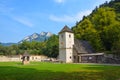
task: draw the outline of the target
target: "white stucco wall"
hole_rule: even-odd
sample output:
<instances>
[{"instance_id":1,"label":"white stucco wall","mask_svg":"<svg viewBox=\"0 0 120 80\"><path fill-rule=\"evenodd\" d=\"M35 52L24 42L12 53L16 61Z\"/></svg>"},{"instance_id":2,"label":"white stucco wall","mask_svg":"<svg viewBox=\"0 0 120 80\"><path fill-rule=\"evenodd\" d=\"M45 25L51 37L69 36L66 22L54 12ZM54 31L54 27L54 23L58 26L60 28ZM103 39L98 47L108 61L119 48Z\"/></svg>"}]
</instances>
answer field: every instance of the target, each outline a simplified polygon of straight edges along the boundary
<instances>
[{"instance_id":1,"label":"white stucco wall","mask_svg":"<svg viewBox=\"0 0 120 80\"><path fill-rule=\"evenodd\" d=\"M66 46L64 47L69 48L73 48L74 42L74 34L73 33L65 32L65 40Z\"/></svg>"},{"instance_id":2,"label":"white stucco wall","mask_svg":"<svg viewBox=\"0 0 120 80\"><path fill-rule=\"evenodd\" d=\"M60 49L59 52L59 60L65 62L66 62L66 53L65 49Z\"/></svg>"},{"instance_id":3,"label":"white stucco wall","mask_svg":"<svg viewBox=\"0 0 120 80\"><path fill-rule=\"evenodd\" d=\"M73 52L74 38L74 34L72 33L66 32L62 32L64 33L59 34L59 60L64 62L69 63L73 62Z\"/></svg>"},{"instance_id":4,"label":"white stucco wall","mask_svg":"<svg viewBox=\"0 0 120 80\"><path fill-rule=\"evenodd\" d=\"M65 38L65 34L64 33L60 33L62 34L59 34L59 48L65 48L65 42L66 42Z\"/></svg>"},{"instance_id":5,"label":"white stucco wall","mask_svg":"<svg viewBox=\"0 0 120 80\"><path fill-rule=\"evenodd\" d=\"M70 63L73 62L73 53L72 49L66 49L66 63Z\"/></svg>"}]
</instances>

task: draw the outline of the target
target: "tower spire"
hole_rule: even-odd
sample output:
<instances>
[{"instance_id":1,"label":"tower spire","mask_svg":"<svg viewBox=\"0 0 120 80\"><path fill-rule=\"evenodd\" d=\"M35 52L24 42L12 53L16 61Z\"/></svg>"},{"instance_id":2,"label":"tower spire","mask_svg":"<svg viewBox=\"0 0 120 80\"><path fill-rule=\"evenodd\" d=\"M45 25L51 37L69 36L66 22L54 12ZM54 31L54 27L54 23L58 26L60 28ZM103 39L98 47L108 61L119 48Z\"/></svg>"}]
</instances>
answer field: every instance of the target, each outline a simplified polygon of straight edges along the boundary
<instances>
[{"instance_id":1,"label":"tower spire","mask_svg":"<svg viewBox=\"0 0 120 80\"><path fill-rule=\"evenodd\" d=\"M68 32L73 33L73 32L66 24L63 29L59 32L59 34L64 32Z\"/></svg>"}]
</instances>

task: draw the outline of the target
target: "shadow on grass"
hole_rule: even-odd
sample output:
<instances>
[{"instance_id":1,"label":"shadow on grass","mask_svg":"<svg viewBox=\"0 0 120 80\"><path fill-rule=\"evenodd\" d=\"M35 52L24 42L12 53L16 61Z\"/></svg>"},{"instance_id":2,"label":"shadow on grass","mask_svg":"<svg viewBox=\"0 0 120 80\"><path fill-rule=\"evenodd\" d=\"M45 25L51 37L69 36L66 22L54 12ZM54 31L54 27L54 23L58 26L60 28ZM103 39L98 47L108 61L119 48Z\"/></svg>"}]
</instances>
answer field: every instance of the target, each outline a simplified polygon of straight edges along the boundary
<instances>
[{"instance_id":1,"label":"shadow on grass","mask_svg":"<svg viewBox=\"0 0 120 80\"><path fill-rule=\"evenodd\" d=\"M89 67L85 67L86 70L84 71L68 72L58 72L60 71L55 72L48 70L38 70L31 68L22 68L18 67L6 66L0 66L0 80L116 80L120 77L118 77L120 73L120 72L116 71L110 71L113 69L109 70L106 70L102 68L104 66L98 66L96 67L93 65ZM97 71L94 70L99 70ZM19 63L18 65L20 65ZM87 70L88 68L88 72ZM120 71L120 68L119 69Z\"/></svg>"},{"instance_id":2,"label":"shadow on grass","mask_svg":"<svg viewBox=\"0 0 120 80\"><path fill-rule=\"evenodd\" d=\"M102 77L100 80L119 80L120 78L120 66L116 66L112 65L114 66L110 65L89 65L88 67L84 67L84 69L94 71L98 71L99 75L103 76ZM102 79L102 78L103 78L104 79Z\"/></svg>"}]
</instances>

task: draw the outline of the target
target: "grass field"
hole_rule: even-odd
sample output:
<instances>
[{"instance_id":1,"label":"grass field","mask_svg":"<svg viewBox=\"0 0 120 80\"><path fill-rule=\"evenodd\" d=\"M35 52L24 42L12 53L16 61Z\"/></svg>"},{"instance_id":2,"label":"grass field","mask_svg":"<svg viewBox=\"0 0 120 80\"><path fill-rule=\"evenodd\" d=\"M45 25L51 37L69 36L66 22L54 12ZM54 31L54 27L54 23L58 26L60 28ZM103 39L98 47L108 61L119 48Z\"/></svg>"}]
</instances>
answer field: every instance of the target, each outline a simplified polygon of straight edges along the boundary
<instances>
[{"instance_id":1,"label":"grass field","mask_svg":"<svg viewBox=\"0 0 120 80\"><path fill-rule=\"evenodd\" d=\"M102 65L86 64L67 64L51 63L47 63L35 62L31 62L31 64L27 65L22 65L21 62L0 62L0 80L120 80L120 66L114 66Z\"/></svg>"}]
</instances>

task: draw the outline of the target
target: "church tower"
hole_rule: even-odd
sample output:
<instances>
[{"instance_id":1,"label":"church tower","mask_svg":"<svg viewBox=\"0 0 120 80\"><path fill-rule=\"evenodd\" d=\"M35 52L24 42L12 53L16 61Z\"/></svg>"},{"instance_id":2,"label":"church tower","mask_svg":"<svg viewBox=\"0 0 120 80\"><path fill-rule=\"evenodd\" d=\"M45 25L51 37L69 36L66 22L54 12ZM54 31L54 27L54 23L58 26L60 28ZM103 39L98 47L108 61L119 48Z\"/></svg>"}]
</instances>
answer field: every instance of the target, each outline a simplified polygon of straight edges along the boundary
<instances>
[{"instance_id":1,"label":"church tower","mask_svg":"<svg viewBox=\"0 0 120 80\"><path fill-rule=\"evenodd\" d=\"M73 51L74 39L74 35L73 31L66 26L59 32L59 60L66 63L72 63L73 61Z\"/></svg>"}]
</instances>

